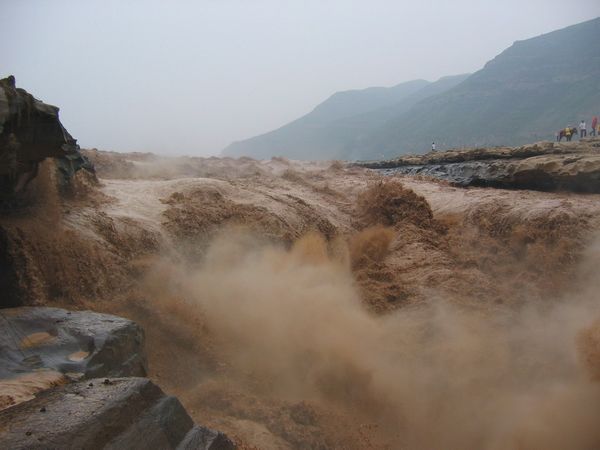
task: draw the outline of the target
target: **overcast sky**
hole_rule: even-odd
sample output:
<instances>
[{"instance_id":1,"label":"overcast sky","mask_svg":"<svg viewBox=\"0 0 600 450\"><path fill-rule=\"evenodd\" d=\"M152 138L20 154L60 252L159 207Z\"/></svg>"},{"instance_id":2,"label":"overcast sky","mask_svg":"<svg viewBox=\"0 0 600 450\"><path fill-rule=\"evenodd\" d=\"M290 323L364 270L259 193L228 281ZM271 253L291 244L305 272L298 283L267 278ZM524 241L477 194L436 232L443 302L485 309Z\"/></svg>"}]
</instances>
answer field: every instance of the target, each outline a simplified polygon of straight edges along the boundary
<instances>
[{"instance_id":1,"label":"overcast sky","mask_svg":"<svg viewBox=\"0 0 600 450\"><path fill-rule=\"evenodd\" d=\"M0 78L14 73L18 85L44 101L61 107L61 121L82 146L121 151L151 151L160 153L205 155L216 154L230 142L269 131L305 114L335 91L376 86L389 86L420 77L431 81L446 75L475 71L514 42L600 16L599 0L452 0L412 1L386 0L221 0L174 1L122 0L0 0Z\"/></svg>"}]
</instances>

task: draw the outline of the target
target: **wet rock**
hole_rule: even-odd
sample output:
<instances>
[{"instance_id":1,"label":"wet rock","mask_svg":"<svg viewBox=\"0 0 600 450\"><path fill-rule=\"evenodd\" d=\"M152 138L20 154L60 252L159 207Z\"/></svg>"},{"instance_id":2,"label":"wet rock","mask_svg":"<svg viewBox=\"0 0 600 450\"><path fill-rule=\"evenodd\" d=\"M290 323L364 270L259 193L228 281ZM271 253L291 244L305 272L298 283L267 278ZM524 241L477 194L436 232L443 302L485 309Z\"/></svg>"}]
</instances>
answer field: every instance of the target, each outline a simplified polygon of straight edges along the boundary
<instances>
[{"instance_id":1,"label":"wet rock","mask_svg":"<svg viewBox=\"0 0 600 450\"><path fill-rule=\"evenodd\" d=\"M545 191L562 190L578 192L600 192L600 140L590 139L574 143L565 144L546 142L515 148L466 149L443 152L431 152L425 155L415 156L406 156L392 160L360 163L364 167L379 169L388 174L400 174L432 177L448 181L459 186L483 186L540 190Z\"/></svg>"},{"instance_id":2,"label":"wet rock","mask_svg":"<svg viewBox=\"0 0 600 450\"><path fill-rule=\"evenodd\" d=\"M143 330L136 323L120 317L88 311L69 311L57 308L41 307L21 307L0 310L0 379L9 379L28 373L43 370L49 370L84 378L134 376L146 376L146 360L143 348L144 344Z\"/></svg>"},{"instance_id":3,"label":"wet rock","mask_svg":"<svg viewBox=\"0 0 600 450\"><path fill-rule=\"evenodd\" d=\"M39 394L37 398L0 412L0 447L15 449L138 449L227 450L235 448L234 444L222 433L196 425L176 398L164 394L160 388L146 378L117 378L106 384L100 379L88 381L57 387Z\"/></svg>"},{"instance_id":4,"label":"wet rock","mask_svg":"<svg viewBox=\"0 0 600 450\"><path fill-rule=\"evenodd\" d=\"M56 159L61 181L68 182L79 169L83 168L91 172L95 171L93 166L81 152L76 140L68 133L59 120L59 108L42 102L23 89L17 88L14 75L0 80L0 198L24 190L28 183L37 176L40 162L51 156Z\"/></svg>"}]
</instances>

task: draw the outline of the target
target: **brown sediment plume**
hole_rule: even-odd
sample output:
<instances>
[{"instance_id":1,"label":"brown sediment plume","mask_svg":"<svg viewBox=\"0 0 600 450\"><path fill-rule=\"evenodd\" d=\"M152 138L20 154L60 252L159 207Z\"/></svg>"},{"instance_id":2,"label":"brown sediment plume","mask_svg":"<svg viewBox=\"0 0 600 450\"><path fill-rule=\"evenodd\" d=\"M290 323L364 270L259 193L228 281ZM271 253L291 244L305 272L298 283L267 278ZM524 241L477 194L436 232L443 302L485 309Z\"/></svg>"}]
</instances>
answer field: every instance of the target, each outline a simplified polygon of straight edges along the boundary
<instances>
[{"instance_id":1,"label":"brown sediment plume","mask_svg":"<svg viewBox=\"0 0 600 450\"><path fill-rule=\"evenodd\" d=\"M375 226L367 228L352 236L349 241L350 256L353 268L360 268L381 262L387 256L391 244L394 238L395 234L393 229L389 227L385 227L381 225L375 225Z\"/></svg>"},{"instance_id":2,"label":"brown sediment plume","mask_svg":"<svg viewBox=\"0 0 600 450\"><path fill-rule=\"evenodd\" d=\"M379 426L378 433L391 446L423 449L454 448L512 449L558 448L567 441L572 443L571 449L600 444L600 433L591 417L600 418L600 389L584 376L586 369L578 363L576 337L592 313L594 304L585 298L551 307L532 305L516 310L499 307L485 312L457 307L432 293L431 301L421 307L401 310L385 316L376 316L364 309L347 265L332 256L326 240L314 234L300 240L290 249L274 246L256 247L248 236L225 233L210 244L203 265L190 271L172 266L168 277L162 281L178 292L178 307L203 316L204 332L213 336L213 351L228 362L228 374L240 389L293 402L307 401L351 411L357 422L370 420ZM201 381L183 396L193 410L205 398ZM586 420L574 421L572 408L584 407ZM223 407L235 416L235 404ZM548 428L545 420L558 422ZM568 437L576 431L578 438Z\"/></svg>"},{"instance_id":3,"label":"brown sediment plume","mask_svg":"<svg viewBox=\"0 0 600 450\"><path fill-rule=\"evenodd\" d=\"M405 188L398 180L390 179L375 182L359 195L356 201L359 219L367 225L376 225L393 226L404 223L418 224L421 228L434 222L432 211L425 198L416 194L413 190Z\"/></svg>"},{"instance_id":4,"label":"brown sediment plume","mask_svg":"<svg viewBox=\"0 0 600 450\"><path fill-rule=\"evenodd\" d=\"M596 321L594 324L582 330L578 335L577 343L579 347L579 353L583 363L590 377L594 381L600 381L600 321Z\"/></svg>"},{"instance_id":5,"label":"brown sediment plume","mask_svg":"<svg viewBox=\"0 0 600 450\"><path fill-rule=\"evenodd\" d=\"M269 448L422 449L474 448L488 450L586 449L600 446L596 424L599 420L597 307L595 278L599 252L593 245L585 253L593 223L600 215L592 197L478 189L458 190L444 185L395 179L390 181L336 164L319 171L295 162L276 159L270 162L240 161L244 168L258 167L270 175L254 180L249 172L234 181L186 178L139 180L141 164L128 180L105 180L102 192L115 198L70 216L69 240L56 231L31 237L40 228L21 226L22 261L37 271L40 287L53 285L41 302L79 298L87 307L122 314L139 321L146 330L150 376L168 391L179 396L197 421L240 437L241 446ZM235 160L204 161L191 169L225 174ZM18 226L7 227L12 237Z\"/></svg>"}]
</instances>

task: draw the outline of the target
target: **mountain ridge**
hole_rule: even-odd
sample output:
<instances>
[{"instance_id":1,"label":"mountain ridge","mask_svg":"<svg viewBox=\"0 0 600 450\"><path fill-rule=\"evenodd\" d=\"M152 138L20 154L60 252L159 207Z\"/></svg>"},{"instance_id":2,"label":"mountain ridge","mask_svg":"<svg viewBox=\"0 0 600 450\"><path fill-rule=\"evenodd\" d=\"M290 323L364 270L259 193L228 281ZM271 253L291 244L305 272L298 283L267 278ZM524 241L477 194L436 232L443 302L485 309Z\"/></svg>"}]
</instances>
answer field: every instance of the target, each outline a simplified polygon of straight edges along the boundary
<instances>
[{"instance_id":1,"label":"mountain ridge","mask_svg":"<svg viewBox=\"0 0 600 450\"><path fill-rule=\"evenodd\" d=\"M323 159L324 155L331 158L344 158L345 148L357 142L373 128L385 122L398 113L407 110L415 103L428 96L448 88L464 80L469 74L442 77L434 82L423 80L413 80L390 87L373 87L357 90L340 91L333 94L307 114L274 130L245 140L232 143L222 152L226 155L240 156L245 155L261 158L268 158L277 154L298 159Z\"/></svg>"},{"instance_id":2,"label":"mountain ridge","mask_svg":"<svg viewBox=\"0 0 600 450\"><path fill-rule=\"evenodd\" d=\"M467 76L444 77L432 83L416 80L389 88L371 88L334 94L307 115L268 133L231 144L222 152L227 155L266 158L276 155L299 159L371 159L429 150L433 140L439 149L476 146L515 145L552 138L555 131L567 125L575 125L582 119L589 120L600 104L600 46L589 45L600 40L600 17L525 40L519 40L489 61L479 71ZM375 108L359 108L363 103L339 101L352 95L360 97L365 104L379 105ZM404 86L403 95L385 100L381 96ZM411 92L405 85L421 87ZM326 110L335 120L325 120ZM374 92L380 96L372 99Z\"/></svg>"}]
</instances>

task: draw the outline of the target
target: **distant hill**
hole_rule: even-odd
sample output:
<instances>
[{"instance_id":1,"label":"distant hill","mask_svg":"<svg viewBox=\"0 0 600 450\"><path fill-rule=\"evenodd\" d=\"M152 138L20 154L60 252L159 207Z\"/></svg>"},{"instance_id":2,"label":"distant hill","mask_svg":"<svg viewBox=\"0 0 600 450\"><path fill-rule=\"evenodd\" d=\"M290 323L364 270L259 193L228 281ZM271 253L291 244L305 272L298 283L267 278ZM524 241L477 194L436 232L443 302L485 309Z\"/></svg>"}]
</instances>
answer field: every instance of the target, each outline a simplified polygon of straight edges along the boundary
<instances>
[{"instance_id":1,"label":"distant hill","mask_svg":"<svg viewBox=\"0 0 600 450\"><path fill-rule=\"evenodd\" d=\"M552 139L555 131L570 124L577 125L582 118L589 123L592 116L600 113L600 18L527 40L515 43L458 86L439 95L430 97L418 103L407 112L380 126L368 136L359 156L368 159L379 152L389 157L396 154L428 151L433 140L439 149L468 146L518 145L545 139Z\"/></svg>"},{"instance_id":2,"label":"distant hill","mask_svg":"<svg viewBox=\"0 0 600 450\"><path fill-rule=\"evenodd\" d=\"M308 114L274 131L242 141L233 143L224 150L225 155L240 156L244 155L259 158L269 158L275 155L281 155L296 159L309 159L348 158L347 149L354 145L383 123L409 109L419 101L454 86L465 79L467 74L453 77L446 77L434 83L423 80L414 80L388 88L382 87L373 87L361 90L354 90L335 93Z\"/></svg>"},{"instance_id":3,"label":"distant hill","mask_svg":"<svg viewBox=\"0 0 600 450\"><path fill-rule=\"evenodd\" d=\"M434 84L419 80L388 88L374 88L335 94L309 114L272 132L232 144L223 151L229 155L245 155L262 158L278 155L299 159L373 159L429 150L433 140L439 149L468 146L516 145L544 139L552 139L554 131L569 124L575 125L583 118L589 122L592 115L600 113L600 18L589 21L523 41L516 42L474 74L443 78Z\"/></svg>"}]
</instances>

